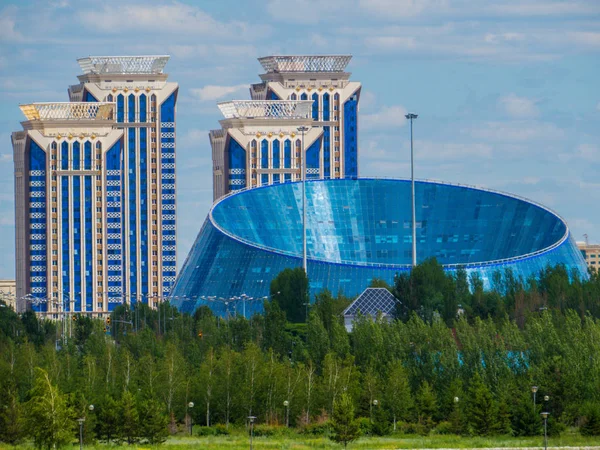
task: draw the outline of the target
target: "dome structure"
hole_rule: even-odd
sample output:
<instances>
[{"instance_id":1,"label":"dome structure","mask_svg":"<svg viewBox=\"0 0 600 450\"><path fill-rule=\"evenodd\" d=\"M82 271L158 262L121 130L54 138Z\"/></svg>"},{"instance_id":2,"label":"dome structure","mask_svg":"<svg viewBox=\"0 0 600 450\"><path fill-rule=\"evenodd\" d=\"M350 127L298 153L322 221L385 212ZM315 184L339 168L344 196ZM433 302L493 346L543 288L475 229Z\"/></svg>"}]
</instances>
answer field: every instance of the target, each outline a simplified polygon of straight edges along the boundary
<instances>
[{"instance_id":1,"label":"dome structure","mask_svg":"<svg viewBox=\"0 0 600 450\"><path fill-rule=\"evenodd\" d=\"M286 183L239 191L214 204L187 258L171 293L171 302L181 310L191 312L205 303L218 313L233 312L248 314L262 310L262 299L269 295L270 283L284 268L302 267L302 183ZM577 270L582 277L587 277L586 264L571 235L565 221L546 207L513 195L484 189L438 182L418 181L416 187L417 262L434 256L447 272L463 268L468 272L477 271L488 288L493 272L510 268L516 276L529 277L548 265L564 264L568 270ZM396 273L410 270L412 258L411 185L409 180L355 179L312 180L306 183L308 272L311 296L326 288L335 294L341 292L348 296L359 295L374 278L381 278L391 284Z\"/></svg>"}]
</instances>

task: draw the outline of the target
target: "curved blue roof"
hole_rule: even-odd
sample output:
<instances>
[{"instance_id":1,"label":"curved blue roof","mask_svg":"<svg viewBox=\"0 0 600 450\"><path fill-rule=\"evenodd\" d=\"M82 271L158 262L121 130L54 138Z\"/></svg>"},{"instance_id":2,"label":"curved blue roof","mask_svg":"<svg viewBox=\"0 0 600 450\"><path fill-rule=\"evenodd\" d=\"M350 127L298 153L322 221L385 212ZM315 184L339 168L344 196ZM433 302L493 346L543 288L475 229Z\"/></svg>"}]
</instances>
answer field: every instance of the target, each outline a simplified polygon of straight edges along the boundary
<instances>
[{"instance_id":1,"label":"curved blue roof","mask_svg":"<svg viewBox=\"0 0 600 450\"><path fill-rule=\"evenodd\" d=\"M417 261L435 256L448 271L459 267L479 271L486 283L494 270L511 267L517 275L530 276L549 264L561 263L585 276L587 268L581 254L570 237L567 225L559 216L541 205L504 193L445 183L420 181L416 185ZM191 310L204 303L223 311L225 300L244 295L247 312L263 308L260 299L268 294L271 281L283 268L302 266L302 183L286 183L242 191L222 199L213 206L174 286L171 299L180 309ZM396 272L409 270L412 256L411 189L409 180L346 179L310 181L306 182L308 272L312 295L324 288L351 296L361 293L375 276L391 282ZM239 301L228 301L228 309L232 304L237 308Z\"/></svg>"}]
</instances>

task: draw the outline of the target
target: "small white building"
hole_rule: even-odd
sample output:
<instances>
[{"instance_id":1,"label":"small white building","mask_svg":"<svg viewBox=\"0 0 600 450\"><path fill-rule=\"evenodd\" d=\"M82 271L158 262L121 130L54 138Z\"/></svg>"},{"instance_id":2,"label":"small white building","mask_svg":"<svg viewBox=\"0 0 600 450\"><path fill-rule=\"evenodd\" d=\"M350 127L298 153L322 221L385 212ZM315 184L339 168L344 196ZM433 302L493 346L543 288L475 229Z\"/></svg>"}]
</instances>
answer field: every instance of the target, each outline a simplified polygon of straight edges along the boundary
<instances>
[{"instance_id":1,"label":"small white building","mask_svg":"<svg viewBox=\"0 0 600 450\"><path fill-rule=\"evenodd\" d=\"M367 315L375 318L380 313L386 320L391 321L393 318L394 309L399 300L385 288L367 288L363 293L358 296L354 302L347 307L343 312L344 318L344 324L348 332L352 331L354 319L357 314Z\"/></svg>"}]
</instances>

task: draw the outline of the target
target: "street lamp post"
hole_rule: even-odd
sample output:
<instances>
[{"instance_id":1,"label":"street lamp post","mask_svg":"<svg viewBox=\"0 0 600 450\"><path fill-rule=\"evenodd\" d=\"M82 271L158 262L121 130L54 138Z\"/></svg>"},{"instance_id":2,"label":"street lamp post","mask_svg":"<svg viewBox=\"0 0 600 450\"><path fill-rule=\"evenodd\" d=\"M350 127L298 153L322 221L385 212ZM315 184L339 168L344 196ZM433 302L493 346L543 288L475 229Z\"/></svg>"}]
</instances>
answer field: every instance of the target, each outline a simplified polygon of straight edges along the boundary
<instances>
[{"instance_id":1,"label":"street lamp post","mask_svg":"<svg viewBox=\"0 0 600 450\"><path fill-rule=\"evenodd\" d=\"M85 422L85 418L79 418L77 420L79 424L79 432L80 450L84 449L83 448L83 423Z\"/></svg>"},{"instance_id":2,"label":"street lamp post","mask_svg":"<svg viewBox=\"0 0 600 450\"><path fill-rule=\"evenodd\" d=\"M544 449L547 450L547 421L549 414L549 412L542 412L541 415L544 421Z\"/></svg>"},{"instance_id":3,"label":"street lamp post","mask_svg":"<svg viewBox=\"0 0 600 450\"><path fill-rule=\"evenodd\" d=\"M251 426L250 443L250 450L253 450L253 427L256 416L248 416L249 421Z\"/></svg>"},{"instance_id":4,"label":"street lamp post","mask_svg":"<svg viewBox=\"0 0 600 450\"><path fill-rule=\"evenodd\" d=\"M306 173L306 151L304 141L304 133L308 131L309 127L305 126L301 126L296 129L302 134L302 156L301 167L302 173L301 177L302 185L302 198L303 220L303 269L307 275L307 253L306 230Z\"/></svg>"},{"instance_id":5,"label":"street lamp post","mask_svg":"<svg viewBox=\"0 0 600 450\"><path fill-rule=\"evenodd\" d=\"M405 115L406 119L410 120L411 149L411 186L412 208L412 265L413 267L417 265L416 250L416 218L415 195L414 168L413 136L413 120L419 116L413 113L409 113Z\"/></svg>"},{"instance_id":6,"label":"street lamp post","mask_svg":"<svg viewBox=\"0 0 600 450\"><path fill-rule=\"evenodd\" d=\"M289 427L289 401L287 400L286 399L283 403L283 404L286 409L286 427Z\"/></svg>"},{"instance_id":7,"label":"street lamp post","mask_svg":"<svg viewBox=\"0 0 600 450\"><path fill-rule=\"evenodd\" d=\"M534 385L534 386L531 387L531 390L533 394L533 408L535 414L536 406L536 394L538 390L538 387Z\"/></svg>"},{"instance_id":8,"label":"street lamp post","mask_svg":"<svg viewBox=\"0 0 600 450\"><path fill-rule=\"evenodd\" d=\"M189 431L191 437L193 433L193 418L192 414L189 414L190 424ZM191 409L194 407L194 403L193 402L189 402L188 404L188 408Z\"/></svg>"},{"instance_id":9,"label":"street lamp post","mask_svg":"<svg viewBox=\"0 0 600 450\"><path fill-rule=\"evenodd\" d=\"M379 402L377 401L379 400L375 399L372 402L372 406L377 407ZM370 416L371 422L373 422L372 407L370 407Z\"/></svg>"}]
</instances>

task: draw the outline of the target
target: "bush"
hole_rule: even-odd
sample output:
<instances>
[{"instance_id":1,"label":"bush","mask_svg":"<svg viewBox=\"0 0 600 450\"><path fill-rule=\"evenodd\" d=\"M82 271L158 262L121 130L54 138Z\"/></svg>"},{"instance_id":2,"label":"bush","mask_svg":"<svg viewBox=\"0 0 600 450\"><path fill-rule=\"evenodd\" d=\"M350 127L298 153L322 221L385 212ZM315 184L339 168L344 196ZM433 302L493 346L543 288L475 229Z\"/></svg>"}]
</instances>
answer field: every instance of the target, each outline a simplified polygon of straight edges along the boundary
<instances>
[{"instance_id":1,"label":"bush","mask_svg":"<svg viewBox=\"0 0 600 450\"><path fill-rule=\"evenodd\" d=\"M582 424L580 428L580 433L585 436L596 436L600 435L600 404L588 402L582 407Z\"/></svg>"},{"instance_id":2,"label":"bush","mask_svg":"<svg viewBox=\"0 0 600 450\"><path fill-rule=\"evenodd\" d=\"M229 435L230 433L229 429L223 424L217 424L217 425L210 427L203 426L195 427L196 433L199 436L203 437L214 436Z\"/></svg>"},{"instance_id":3,"label":"bush","mask_svg":"<svg viewBox=\"0 0 600 450\"><path fill-rule=\"evenodd\" d=\"M443 435L454 434L454 428L451 422L445 421L438 423L438 425L434 428L433 433L434 434Z\"/></svg>"},{"instance_id":4,"label":"bush","mask_svg":"<svg viewBox=\"0 0 600 450\"><path fill-rule=\"evenodd\" d=\"M216 436L216 431L214 427L201 426L199 427L195 427L196 433L198 436L203 437L212 436Z\"/></svg>"},{"instance_id":5,"label":"bush","mask_svg":"<svg viewBox=\"0 0 600 450\"><path fill-rule=\"evenodd\" d=\"M356 420L356 421L359 427L360 433L362 435L371 435L372 433L372 424L370 418L361 417L357 419Z\"/></svg>"},{"instance_id":6,"label":"bush","mask_svg":"<svg viewBox=\"0 0 600 450\"><path fill-rule=\"evenodd\" d=\"M318 423L312 423L305 426L300 429L300 433L302 434L314 436L325 436L329 434L331 430L331 425L329 421Z\"/></svg>"},{"instance_id":7,"label":"bush","mask_svg":"<svg viewBox=\"0 0 600 450\"><path fill-rule=\"evenodd\" d=\"M262 424L254 426L254 436L259 437L265 437L284 436L289 434L289 429L284 426L275 426L269 425Z\"/></svg>"},{"instance_id":8,"label":"bush","mask_svg":"<svg viewBox=\"0 0 600 450\"><path fill-rule=\"evenodd\" d=\"M427 434L427 431L423 425L416 423L397 423L397 429L403 434L416 434L423 435Z\"/></svg>"}]
</instances>

